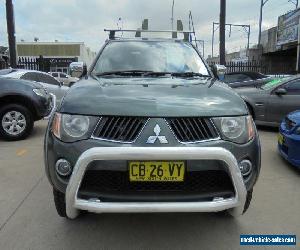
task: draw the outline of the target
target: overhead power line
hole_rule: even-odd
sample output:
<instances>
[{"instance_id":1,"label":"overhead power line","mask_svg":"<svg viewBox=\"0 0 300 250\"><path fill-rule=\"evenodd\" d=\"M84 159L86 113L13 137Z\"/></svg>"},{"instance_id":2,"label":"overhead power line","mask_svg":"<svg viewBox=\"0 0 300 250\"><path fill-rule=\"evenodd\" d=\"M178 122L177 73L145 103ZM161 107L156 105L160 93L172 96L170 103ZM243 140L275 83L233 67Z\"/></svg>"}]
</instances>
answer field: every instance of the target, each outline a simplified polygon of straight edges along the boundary
<instances>
[{"instance_id":1,"label":"overhead power line","mask_svg":"<svg viewBox=\"0 0 300 250\"><path fill-rule=\"evenodd\" d=\"M232 27L239 27L243 29L246 32L247 36L247 53L249 50L250 42L251 26L247 24L232 24L228 23L227 25L226 23L226 27L229 27L229 36L231 36L232 31ZM214 54L214 43L215 33L219 28L219 23L213 22L212 39L212 58Z\"/></svg>"}]
</instances>

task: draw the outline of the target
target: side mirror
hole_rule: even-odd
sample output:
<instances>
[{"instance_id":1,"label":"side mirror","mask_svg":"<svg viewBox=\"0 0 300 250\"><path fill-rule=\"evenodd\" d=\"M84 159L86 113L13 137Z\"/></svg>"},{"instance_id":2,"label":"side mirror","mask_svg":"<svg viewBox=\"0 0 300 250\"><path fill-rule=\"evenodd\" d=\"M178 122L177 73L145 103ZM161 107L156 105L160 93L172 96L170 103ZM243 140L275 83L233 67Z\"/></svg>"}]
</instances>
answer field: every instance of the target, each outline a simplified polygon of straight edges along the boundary
<instances>
[{"instance_id":1,"label":"side mirror","mask_svg":"<svg viewBox=\"0 0 300 250\"><path fill-rule=\"evenodd\" d=\"M79 78L85 76L87 73L87 65L83 62L72 62L69 66L70 71L70 75L73 77L75 77Z\"/></svg>"},{"instance_id":2,"label":"side mirror","mask_svg":"<svg viewBox=\"0 0 300 250\"><path fill-rule=\"evenodd\" d=\"M225 78L226 68L227 70L226 66L222 65L216 64L211 67L213 74L214 72L215 77L219 79L220 81L224 81Z\"/></svg>"},{"instance_id":3,"label":"side mirror","mask_svg":"<svg viewBox=\"0 0 300 250\"><path fill-rule=\"evenodd\" d=\"M283 95L287 94L287 90L283 88L279 88L275 90L275 94L280 96Z\"/></svg>"}]
</instances>

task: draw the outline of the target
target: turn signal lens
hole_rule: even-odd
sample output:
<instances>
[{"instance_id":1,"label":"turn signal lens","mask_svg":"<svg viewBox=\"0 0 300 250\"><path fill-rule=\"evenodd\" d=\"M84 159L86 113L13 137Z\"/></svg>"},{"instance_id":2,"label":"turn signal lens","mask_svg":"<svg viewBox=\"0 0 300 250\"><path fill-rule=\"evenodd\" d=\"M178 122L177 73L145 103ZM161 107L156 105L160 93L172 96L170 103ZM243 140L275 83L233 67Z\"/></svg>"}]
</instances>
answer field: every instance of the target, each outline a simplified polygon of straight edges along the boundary
<instances>
[{"instance_id":1,"label":"turn signal lens","mask_svg":"<svg viewBox=\"0 0 300 250\"><path fill-rule=\"evenodd\" d=\"M60 139L61 137L61 132L60 128L61 124L61 114L59 113L55 113L55 114L52 124L52 131L55 136Z\"/></svg>"},{"instance_id":2,"label":"turn signal lens","mask_svg":"<svg viewBox=\"0 0 300 250\"><path fill-rule=\"evenodd\" d=\"M248 133L248 135L249 141L254 138L255 134L254 124L253 120L251 116L247 116Z\"/></svg>"}]
</instances>

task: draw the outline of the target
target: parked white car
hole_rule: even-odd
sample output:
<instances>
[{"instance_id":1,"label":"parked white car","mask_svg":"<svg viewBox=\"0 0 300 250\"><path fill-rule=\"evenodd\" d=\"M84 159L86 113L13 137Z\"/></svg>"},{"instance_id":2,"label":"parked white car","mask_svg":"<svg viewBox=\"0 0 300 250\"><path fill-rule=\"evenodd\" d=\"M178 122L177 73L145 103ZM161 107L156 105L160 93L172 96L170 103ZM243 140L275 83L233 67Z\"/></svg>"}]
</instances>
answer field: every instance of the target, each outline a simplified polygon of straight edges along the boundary
<instances>
[{"instance_id":1,"label":"parked white car","mask_svg":"<svg viewBox=\"0 0 300 250\"><path fill-rule=\"evenodd\" d=\"M18 69L5 69L7 70L2 70L2 72L0 72L1 77L6 77L10 78L27 80L32 81L38 82L50 93L55 94L57 103L58 105L61 101L66 92L68 91L69 87L65 86L51 75L47 73L39 71L34 70Z\"/></svg>"},{"instance_id":2,"label":"parked white car","mask_svg":"<svg viewBox=\"0 0 300 250\"><path fill-rule=\"evenodd\" d=\"M69 86L70 87L76 82L80 79L76 77L73 77L65 73L61 72L49 72L49 74L50 74L60 82L62 82L65 86Z\"/></svg>"}]
</instances>

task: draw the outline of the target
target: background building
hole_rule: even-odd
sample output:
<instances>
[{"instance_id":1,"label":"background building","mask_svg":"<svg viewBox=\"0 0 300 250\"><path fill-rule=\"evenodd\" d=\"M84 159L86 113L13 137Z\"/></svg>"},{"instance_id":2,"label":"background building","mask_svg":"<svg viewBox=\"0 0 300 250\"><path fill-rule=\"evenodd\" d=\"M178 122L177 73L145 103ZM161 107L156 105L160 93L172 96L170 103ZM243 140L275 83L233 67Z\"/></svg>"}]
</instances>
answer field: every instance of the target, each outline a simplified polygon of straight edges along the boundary
<instances>
[{"instance_id":1,"label":"background building","mask_svg":"<svg viewBox=\"0 0 300 250\"><path fill-rule=\"evenodd\" d=\"M292 74L296 73L297 67L297 54L298 36L300 12L300 8L299 8L278 17L278 25L262 32L261 39L261 44L254 46L247 51L244 49L237 52L226 54L226 61L227 66L236 66L232 64L234 63L246 64L250 67L237 67L241 70L256 70L263 73L274 74ZM219 63L219 57L209 57L207 60L209 64Z\"/></svg>"},{"instance_id":2,"label":"background building","mask_svg":"<svg viewBox=\"0 0 300 250\"><path fill-rule=\"evenodd\" d=\"M2 46L0 46L0 61L3 61L8 62L8 57L9 59L8 54L8 47Z\"/></svg>"},{"instance_id":3,"label":"background building","mask_svg":"<svg viewBox=\"0 0 300 250\"><path fill-rule=\"evenodd\" d=\"M89 68L92 62L96 55L96 53L91 51L83 42L18 42L17 45L17 54L19 59L25 59L23 58L32 59L43 59L44 71L57 71L62 72L69 73L69 63L74 62L82 61L86 63Z\"/></svg>"}]
</instances>

